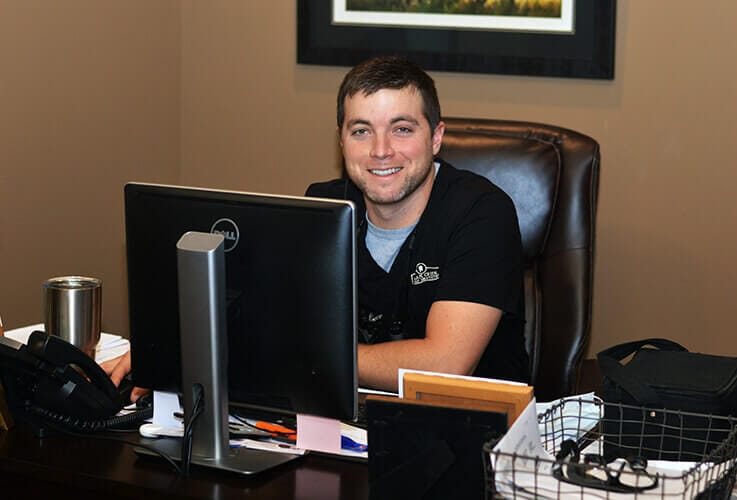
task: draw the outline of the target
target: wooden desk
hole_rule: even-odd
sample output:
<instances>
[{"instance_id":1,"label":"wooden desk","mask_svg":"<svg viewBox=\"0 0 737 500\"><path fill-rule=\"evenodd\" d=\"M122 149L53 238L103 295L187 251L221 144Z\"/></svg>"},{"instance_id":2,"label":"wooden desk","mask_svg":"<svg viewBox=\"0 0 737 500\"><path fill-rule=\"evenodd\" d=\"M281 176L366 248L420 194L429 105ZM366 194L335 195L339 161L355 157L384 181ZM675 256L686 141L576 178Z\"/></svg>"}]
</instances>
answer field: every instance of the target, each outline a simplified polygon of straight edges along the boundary
<instances>
[{"instance_id":1,"label":"wooden desk","mask_svg":"<svg viewBox=\"0 0 737 500\"><path fill-rule=\"evenodd\" d=\"M194 467L190 479L178 478L172 468L162 461L137 457L131 445L94 439L78 439L61 435L40 439L24 426L17 425L9 432L0 431L0 498L33 498L61 493L78 499L167 498L245 498L286 499L308 498L361 500L368 498L368 465L314 455L310 455L280 467L252 477L246 477ZM600 382L596 360L586 360L579 389L596 390ZM134 441L139 439L135 433L119 436Z\"/></svg>"},{"instance_id":2,"label":"wooden desk","mask_svg":"<svg viewBox=\"0 0 737 500\"><path fill-rule=\"evenodd\" d=\"M17 425L12 430L0 433L0 498L18 498L56 498L61 492L64 498L86 499L159 498L199 498L328 499L368 499L368 470L365 464L318 456L313 454L258 475L250 477L193 467L190 478L178 478L172 468L163 461L138 457L131 445L89 438L81 439L60 435L39 439L26 427ZM129 440L137 440L137 434L125 434Z\"/></svg>"}]
</instances>

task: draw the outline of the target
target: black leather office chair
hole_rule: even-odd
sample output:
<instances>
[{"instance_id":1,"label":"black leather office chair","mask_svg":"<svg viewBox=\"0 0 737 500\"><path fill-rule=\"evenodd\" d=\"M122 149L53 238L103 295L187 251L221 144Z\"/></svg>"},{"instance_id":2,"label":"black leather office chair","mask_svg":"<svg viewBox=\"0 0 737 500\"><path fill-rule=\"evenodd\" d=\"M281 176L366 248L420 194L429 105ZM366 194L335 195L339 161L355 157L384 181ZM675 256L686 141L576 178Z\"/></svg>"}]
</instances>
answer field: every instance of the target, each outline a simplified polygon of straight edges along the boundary
<instances>
[{"instance_id":1,"label":"black leather office chair","mask_svg":"<svg viewBox=\"0 0 737 500\"><path fill-rule=\"evenodd\" d=\"M525 259L526 343L531 360L532 379L538 401L546 401L576 393L580 366L589 340L591 322L595 223L600 157L599 145L595 140L577 132L545 124L479 119L445 118L446 130L440 156L458 168L470 170L489 178L512 198L518 213Z\"/></svg>"}]
</instances>

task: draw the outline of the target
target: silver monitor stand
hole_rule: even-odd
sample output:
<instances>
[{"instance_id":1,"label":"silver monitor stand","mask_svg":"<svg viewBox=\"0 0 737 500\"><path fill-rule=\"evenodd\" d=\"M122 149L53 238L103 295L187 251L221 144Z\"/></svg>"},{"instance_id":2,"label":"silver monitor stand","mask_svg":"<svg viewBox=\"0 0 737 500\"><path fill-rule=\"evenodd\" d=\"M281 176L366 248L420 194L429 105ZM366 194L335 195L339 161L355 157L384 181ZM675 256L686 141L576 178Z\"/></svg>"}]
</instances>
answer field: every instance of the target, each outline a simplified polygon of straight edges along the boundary
<instances>
[{"instance_id":1,"label":"silver monitor stand","mask_svg":"<svg viewBox=\"0 0 737 500\"><path fill-rule=\"evenodd\" d=\"M227 343L226 323L224 239L222 235L196 232L186 232L177 243L177 254L183 403L186 425L192 417L194 401L193 388L197 383L202 387L204 396L204 409L195 422L193 428L191 463L198 465L247 475L256 473L295 459L300 455L287 454L242 448L230 448L228 424ZM181 439L160 439L153 442L153 446L176 460L181 461ZM140 453L149 454L143 449L138 449Z\"/></svg>"}]
</instances>

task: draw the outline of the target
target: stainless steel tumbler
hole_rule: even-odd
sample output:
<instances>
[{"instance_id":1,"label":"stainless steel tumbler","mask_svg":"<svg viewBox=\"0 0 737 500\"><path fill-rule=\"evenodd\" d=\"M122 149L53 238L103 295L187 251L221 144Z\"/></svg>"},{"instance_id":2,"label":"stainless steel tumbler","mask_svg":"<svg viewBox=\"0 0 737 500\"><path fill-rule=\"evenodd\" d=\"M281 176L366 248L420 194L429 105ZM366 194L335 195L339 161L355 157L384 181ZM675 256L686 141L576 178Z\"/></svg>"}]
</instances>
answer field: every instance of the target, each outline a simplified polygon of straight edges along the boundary
<instances>
[{"instance_id":1,"label":"stainless steel tumbler","mask_svg":"<svg viewBox=\"0 0 737 500\"><path fill-rule=\"evenodd\" d=\"M100 338L101 329L102 283L100 279L80 276L64 276L49 279L43 283L44 297L44 317L45 331L49 334L58 336L74 345L94 359L95 349Z\"/></svg>"}]
</instances>

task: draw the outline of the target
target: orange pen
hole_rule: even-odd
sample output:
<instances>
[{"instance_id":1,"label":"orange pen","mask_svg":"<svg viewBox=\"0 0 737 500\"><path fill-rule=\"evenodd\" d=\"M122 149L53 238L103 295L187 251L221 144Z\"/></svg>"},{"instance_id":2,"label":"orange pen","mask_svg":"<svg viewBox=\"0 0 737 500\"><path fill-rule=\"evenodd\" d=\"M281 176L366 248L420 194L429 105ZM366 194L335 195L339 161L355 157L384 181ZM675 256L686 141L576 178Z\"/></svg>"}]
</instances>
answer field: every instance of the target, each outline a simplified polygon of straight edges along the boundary
<instances>
[{"instance_id":1,"label":"orange pen","mask_svg":"<svg viewBox=\"0 0 737 500\"><path fill-rule=\"evenodd\" d=\"M262 421L256 421L254 424L256 428L269 432L277 436L281 436L286 437L292 440L296 439L296 430L288 428L280 425Z\"/></svg>"}]
</instances>

